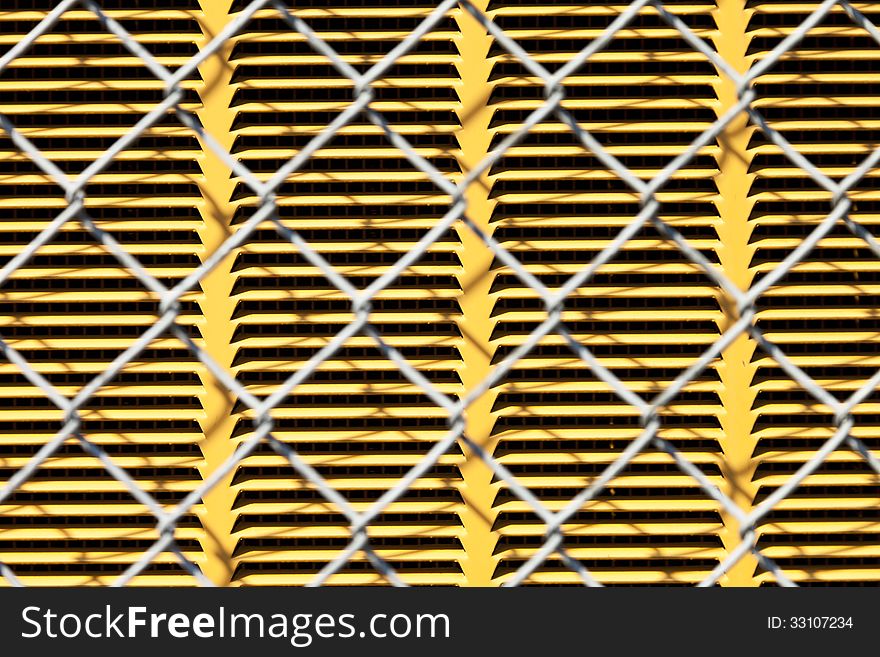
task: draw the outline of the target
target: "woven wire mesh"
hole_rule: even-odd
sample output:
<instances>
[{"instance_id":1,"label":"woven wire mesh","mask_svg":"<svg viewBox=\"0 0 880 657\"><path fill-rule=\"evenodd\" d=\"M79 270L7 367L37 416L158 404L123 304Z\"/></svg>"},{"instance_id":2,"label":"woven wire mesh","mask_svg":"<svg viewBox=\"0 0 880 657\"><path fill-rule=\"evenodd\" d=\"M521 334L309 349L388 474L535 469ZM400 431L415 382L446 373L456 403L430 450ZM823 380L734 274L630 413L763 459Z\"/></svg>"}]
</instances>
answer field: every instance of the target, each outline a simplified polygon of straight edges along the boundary
<instances>
[{"instance_id":1,"label":"woven wire mesh","mask_svg":"<svg viewBox=\"0 0 880 657\"><path fill-rule=\"evenodd\" d=\"M880 149L874 150L846 177L836 180L824 174L764 119L756 106L755 79L769 71L832 11L841 9L880 45L880 30L851 4L841 0L825 0L765 57L740 74L659 0L637 0L622 10L599 36L552 73L469 1L447 0L438 4L420 24L378 62L360 73L280 0L254 0L190 60L172 73L94 0L63 0L0 59L0 74L25 53L72 8L85 8L164 84L164 99L76 177L67 175L1 114L0 127L22 153L65 191L66 208L0 271L1 286L67 225L79 223L158 299L158 321L74 396L64 396L17 351L0 337L0 352L65 415L58 432L0 489L0 503L9 498L66 442L74 440L156 517L159 539L114 582L121 587L143 572L159 554L170 552L203 585L213 584L177 545L175 533L180 519L264 442L344 514L350 526L349 545L310 582L319 586L361 552L392 585L405 585L392 566L370 546L370 524L459 441L544 522L544 543L504 584L519 585L554 554L588 586L600 585L588 569L565 550L563 525L592 500L644 450L661 449L738 523L741 540L699 585L711 586L749 552L782 586L796 585L757 546L757 525L839 448L849 446L880 474L880 461L853 435L854 409L880 385L880 370L846 399L839 400L787 357L755 324L756 305L765 293L805 259L823 237L841 222L880 257L880 245L866 229L852 220L850 192L880 163ZM497 383L546 336L557 333L600 380L640 414L641 432L602 473L558 511L551 511L500 462L467 437L466 418L469 406ZM368 336L401 373L446 413L447 433L405 476L364 511L358 511L290 446L273 435L273 409L357 334ZM388 344L371 320L371 301L420 259L449 228L461 221L543 302L547 317L476 386L459 398L442 393L394 347ZM100 447L82 433L82 411L87 402L161 335L174 334L242 405L253 411L255 433L171 510L166 510ZM743 334L748 334L791 379L834 413L834 433L784 484L746 513L674 445L658 435L662 411ZM354 319L270 396L259 399L198 345L178 322L182 299L234 250L243 246L260 226L270 225L350 301ZM736 310L736 319L710 347L662 392L648 400L631 389L573 336L561 319L567 300L647 225L651 225L715 283ZM547 117L555 117L570 129L584 148L640 197L641 209L603 250L555 291L547 287L468 216L467 189ZM86 186L136 140L171 111L259 198L258 210L192 272L171 287L160 282L108 232L97 225L86 209ZM776 268L745 290L739 288L660 216L659 191L706 146L712 144L734 119L744 113L787 158L833 198L827 215ZM449 199L447 212L410 250L370 285L359 290L298 233L280 222L276 194L281 184L358 116L366 116L402 154ZM644 181L612 154L563 107L566 80L624 31L645 8L651 8L737 88L737 102L653 178ZM544 102L456 183L432 165L373 106L375 84L455 7L472 15L507 53L544 84ZM196 116L182 108L183 81L230 40L261 10L272 10L353 85L352 103L269 178L263 182L205 131ZM0 561L0 574L14 585L22 585L10 568Z\"/></svg>"}]
</instances>

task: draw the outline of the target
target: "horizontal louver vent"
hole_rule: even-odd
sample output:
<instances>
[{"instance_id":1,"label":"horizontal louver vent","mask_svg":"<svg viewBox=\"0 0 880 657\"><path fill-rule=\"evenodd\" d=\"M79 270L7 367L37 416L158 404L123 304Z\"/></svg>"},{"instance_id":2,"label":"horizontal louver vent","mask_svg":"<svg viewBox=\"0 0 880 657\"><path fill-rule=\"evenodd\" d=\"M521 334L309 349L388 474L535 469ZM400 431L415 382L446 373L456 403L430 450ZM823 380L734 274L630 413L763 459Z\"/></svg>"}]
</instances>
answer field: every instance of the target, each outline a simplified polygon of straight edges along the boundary
<instances>
[{"instance_id":1,"label":"horizontal louver vent","mask_svg":"<svg viewBox=\"0 0 880 657\"><path fill-rule=\"evenodd\" d=\"M402 375L368 336L353 336L274 410L275 436L291 446L357 509L363 512L407 473L447 431L443 411ZM279 218L283 226L295 230L358 289L366 288L391 269L445 213L448 199L392 145L379 127L362 115L343 128L300 169L288 176L278 190ZM236 258L234 266L236 377L260 398L272 394L354 320L350 301L278 231L262 228ZM354 86L272 12L260 12L237 39L232 52L235 119L234 155L262 179L270 177L332 122L352 101ZM350 541L347 518L312 486L297 478L284 458L265 445L242 463L235 475L235 581L244 584L305 584L343 550ZM371 320L382 336L442 391L455 394L460 389L457 317L461 263L457 237L451 232L441 237L418 262L373 299ZM460 457L452 453L444 457L370 524L371 546L410 584L462 584ZM374 106L417 152L446 175L458 175L455 22L445 19L377 82ZM303 8L302 17L351 65L362 71L378 61L423 21L429 9L375 2L340 5L338 14ZM333 584L381 584L386 582L362 553L327 582ZM235 190L236 224L251 217L259 199L241 183ZM253 430L252 413L238 413L235 439L246 439Z\"/></svg>"},{"instance_id":2,"label":"horizontal louver vent","mask_svg":"<svg viewBox=\"0 0 880 657\"><path fill-rule=\"evenodd\" d=\"M563 315L566 328L606 367L647 399L666 387L718 337L719 304L710 282L653 228L646 227L567 301ZM714 121L714 68L653 12L646 11L567 80L564 107L614 155L642 179L652 179ZM550 334L510 372L495 401L498 458L553 511L561 509L608 466L641 431L638 410L626 404L575 355L562 337ZM492 195L499 201L494 213L495 237L550 289L557 289L598 255L639 212L639 196L586 149L570 128L552 114L494 166ZM693 584L707 576L722 555L718 507L667 455L649 452L636 458L599 496L563 525L568 553L582 561L600 582L611 584ZM617 7L494 2L495 22L551 71L558 68L599 35L618 14ZM715 160L707 148L675 175L658 196L664 203L660 217L678 228L708 259L716 261ZM720 477L718 378L708 369L663 415L662 437L676 443L712 481ZM494 145L519 127L528 114L544 102L542 84L496 45L492 96ZM518 278L500 271L493 284L496 362L521 343L547 317L542 300ZM529 508L502 485L497 499L498 579L503 580L543 545L545 528ZM525 583L580 584L580 577L553 556ZM672 8L703 36L714 27L709 6L685 3Z\"/></svg>"},{"instance_id":3,"label":"horizontal louver vent","mask_svg":"<svg viewBox=\"0 0 880 657\"><path fill-rule=\"evenodd\" d=\"M4 284L0 301L0 334L64 395L73 397L158 320L157 299L77 222L68 223ZM0 76L0 111L71 178L85 169L162 99L162 83L87 11L71 10ZM105 470L104 464L71 439L0 507L0 557L25 585L80 585L112 583L158 539L153 514ZM152 343L84 405L81 433L127 472L139 486L169 508L200 483L202 387L193 358L179 341L163 335ZM159 280L171 285L199 264L199 143L170 113L88 184L86 209L98 227L109 232ZM67 207L63 192L4 135L0 140L0 248L4 265ZM60 429L63 414L8 361L0 364L0 483L28 462ZM193 15L199 3L179 0L156 8L155 3L105 2L106 10L152 51L163 64L173 69L194 55L202 32ZM3 51L20 40L55 2L5 2L0 19ZM195 582L170 553L161 554L133 583L150 585L189 584ZM179 524L178 545L190 560L203 563L201 522L190 512ZM183 299L180 322L195 339L201 334L198 290ZM199 77L186 81L185 107L197 108Z\"/></svg>"},{"instance_id":4,"label":"horizontal louver vent","mask_svg":"<svg viewBox=\"0 0 880 657\"><path fill-rule=\"evenodd\" d=\"M853 171L877 147L879 96L870 74L880 62L880 46L842 10L834 10L770 71L757 80L758 106L770 124L826 175L839 180ZM842 400L864 385L879 368L877 257L841 223L762 301L757 323L788 356L834 396ZM859 455L841 448L767 517L760 533L760 546L793 580L802 585L872 584L880 578L880 544L877 527L880 498L877 476ZM833 434L833 412L813 398L760 351L755 354L755 486L757 503L769 496ZM778 265L829 214L831 197L758 132L751 139L754 209L752 216L752 267L757 280ZM761 58L808 17L820 3L781 4L756 2L749 26L751 57ZM878 214L877 173L872 172L854 189L852 219L877 235ZM853 434L872 450L880 448L880 408L876 391L855 409L856 424ZM880 17L876 7L861 7L875 23ZM762 583L775 584L770 573L756 573Z\"/></svg>"}]
</instances>

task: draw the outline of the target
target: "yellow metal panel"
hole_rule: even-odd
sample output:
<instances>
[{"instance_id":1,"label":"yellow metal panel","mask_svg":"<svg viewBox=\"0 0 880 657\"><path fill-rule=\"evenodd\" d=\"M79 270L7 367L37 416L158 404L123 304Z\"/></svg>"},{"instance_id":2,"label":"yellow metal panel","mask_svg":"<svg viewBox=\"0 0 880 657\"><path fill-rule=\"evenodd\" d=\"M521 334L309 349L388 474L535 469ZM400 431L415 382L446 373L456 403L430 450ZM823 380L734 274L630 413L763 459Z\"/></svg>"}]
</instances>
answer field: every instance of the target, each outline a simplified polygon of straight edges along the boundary
<instances>
[{"instance_id":1,"label":"yellow metal panel","mask_svg":"<svg viewBox=\"0 0 880 657\"><path fill-rule=\"evenodd\" d=\"M550 335L467 409L467 434L556 512L603 471L640 432L638 413L588 370L558 335ZM546 316L542 301L465 226L458 225L373 301L373 324L440 390L455 397L475 388ZM274 410L276 438L291 445L361 512L398 481L446 432L445 416L366 337L353 337ZM184 298L180 322L209 354L259 398L271 394L353 319L346 297L267 223ZM639 210L639 199L551 114L468 189L468 219L495 238L551 289L556 289L606 247ZM749 339L741 336L662 413L660 434L748 511L786 481L831 435L832 418ZM562 318L570 332L634 391L648 399L669 385L738 318L712 282L656 231L646 228L567 300ZM161 336L86 404L83 431L164 505L180 500L253 434L253 418L176 339ZM365 287L392 267L447 210L449 200L364 117L358 117L284 182L278 193L279 215L357 287ZM826 216L830 198L741 116L660 189L661 215L743 290L770 271ZM544 102L543 85L502 49L468 13L455 9L376 84L375 108L446 176L459 180ZM649 8L566 81L566 108L639 178L650 179L737 101L734 87ZM90 184L86 206L100 224L162 281L180 281L251 215L260 200L171 115L148 131ZM0 289L0 333L67 395L74 395L157 320L157 300L81 227L71 223ZM353 87L271 10L264 10L190 77L184 101L221 145L265 181L351 103ZM541 546L545 528L530 508L462 445L457 445L370 525L371 545L412 585L499 585ZM76 9L0 76L0 110L71 176L84 168L161 99L163 86L87 12ZM183 552L220 585L304 585L348 544L347 520L266 445L247 458L182 520L177 535ZM567 549L607 585L699 583L739 540L737 525L667 454L648 451L563 525ZM108 585L157 538L154 518L72 441L0 507L0 557L26 585ZM826 174L842 178L869 153L880 129L879 99L866 73L880 56L866 35L837 8L758 82L757 108ZM860 241L841 228L761 300L757 324L832 395L851 394L877 369L878 266ZM760 547L800 584L876 584L880 579L877 478L855 455L841 450L770 514L759 530ZM665 3L742 72L800 24L818 1L684 0ZM551 71L600 34L627 4L484 0L474 3ZM106 1L105 7L168 67L180 66L245 6L240 0L170 0L163 4ZM362 70L380 60L428 15L431 7L339 0L296 10L347 62ZM3 137L0 154L0 258L16 254L67 205L60 190ZM63 415L9 363L0 363L0 483L28 461L56 430ZM0 12L0 46L10 46L45 14L24 0L10 0ZM166 553L132 583L139 585L191 585L192 579ZM856 408L855 437L880 449L880 409L875 395ZM874 173L855 192L854 219L871 228L880 222ZM356 585L385 583L363 556L358 555L328 582ZM721 579L722 586L769 585L774 581L747 557ZM552 556L525 584L579 584L577 576ZM876 5L861 2L860 9L880 19Z\"/></svg>"}]
</instances>

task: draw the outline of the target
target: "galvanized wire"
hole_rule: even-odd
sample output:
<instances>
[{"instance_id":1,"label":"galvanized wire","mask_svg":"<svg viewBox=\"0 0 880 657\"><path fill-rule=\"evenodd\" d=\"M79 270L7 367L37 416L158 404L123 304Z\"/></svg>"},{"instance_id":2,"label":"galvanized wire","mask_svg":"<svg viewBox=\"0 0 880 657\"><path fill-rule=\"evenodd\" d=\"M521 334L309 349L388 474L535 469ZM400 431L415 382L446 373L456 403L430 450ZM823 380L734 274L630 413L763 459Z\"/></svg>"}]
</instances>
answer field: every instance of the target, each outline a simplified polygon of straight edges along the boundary
<instances>
[{"instance_id":1,"label":"galvanized wire","mask_svg":"<svg viewBox=\"0 0 880 657\"><path fill-rule=\"evenodd\" d=\"M644 450L655 447L666 454L738 523L741 541L699 585L711 586L749 552L784 586L796 585L756 546L757 524L819 467L831 453L846 444L880 474L880 461L852 433L855 422L853 411L880 383L880 372L841 402L787 357L755 324L756 306L762 295L799 264L839 221L880 257L880 244L850 217L850 192L880 161L878 148L843 180L830 179L767 123L756 107L755 79L769 71L837 6L880 44L880 30L846 0L826 0L764 58L741 75L659 0L635 0L570 61L551 73L468 0L443 0L408 36L363 74L355 69L280 0L254 0L190 60L172 73L94 0L64 0L0 59L0 74L77 4L86 9L164 84L164 100L76 177L69 177L1 114L0 126L21 152L64 190L67 206L35 239L0 270L0 287L68 224L79 223L139 281L159 298L157 322L73 397L65 396L1 337L0 352L65 415L58 432L0 489L0 503L9 498L68 440L75 440L156 517L159 539L113 583L126 585L160 554L168 551L203 585L213 584L177 545L175 531L182 517L262 443L267 443L346 517L350 525L350 543L310 583L319 586L361 552L391 584L405 585L393 568L372 549L369 525L459 440L544 521L544 545L505 582L508 587L522 583L554 553L589 586L600 585L590 571L563 548L563 525L592 500ZM432 244L457 222L463 222L522 282L536 292L546 307L546 319L481 382L460 399L442 393L387 341L371 321L371 301L425 254ZM289 445L274 436L272 410L356 334L367 335L406 378L446 412L447 434L393 487L385 492L367 510L359 512ZM606 469L559 511L550 510L499 461L467 437L465 415L470 404L504 379L505 375L551 332L561 336L573 351L619 398L639 411L642 431ZM747 513L715 485L669 441L658 437L662 411L742 334L748 334L797 383L834 413L834 434L788 481ZM173 508L166 510L81 431L83 406L156 338L169 332L177 337L254 417L255 433ZM194 341L178 322L181 298L233 251L245 245L258 227L268 223L349 299L354 319L272 394L260 400ZM649 223L734 301L739 318L691 365L649 402L632 390L575 338L561 320L566 301ZM503 247L468 218L467 189L546 118L553 116L566 125L586 149L638 194L642 209L598 255L557 290L552 292ZM743 112L791 161L833 197L828 215L774 270L743 291L661 218L658 194L673 177ZM170 110L260 199L256 213L195 269L171 288L159 281L108 232L99 227L86 210L86 186ZM410 162L450 198L448 212L394 265L365 289L358 289L303 238L279 219L276 195L280 185L358 116L365 115ZM738 102L649 181L642 180L609 151L563 107L566 80L606 46L649 6L737 87ZM545 101L457 183L435 168L373 106L375 84L455 7L470 13L507 53L543 82ZM264 183L204 130L196 116L181 107L184 80L231 39L262 9L272 9L353 85L353 102ZM22 585L8 565L0 563L0 575L15 585Z\"/></svg>"}]
</instances>

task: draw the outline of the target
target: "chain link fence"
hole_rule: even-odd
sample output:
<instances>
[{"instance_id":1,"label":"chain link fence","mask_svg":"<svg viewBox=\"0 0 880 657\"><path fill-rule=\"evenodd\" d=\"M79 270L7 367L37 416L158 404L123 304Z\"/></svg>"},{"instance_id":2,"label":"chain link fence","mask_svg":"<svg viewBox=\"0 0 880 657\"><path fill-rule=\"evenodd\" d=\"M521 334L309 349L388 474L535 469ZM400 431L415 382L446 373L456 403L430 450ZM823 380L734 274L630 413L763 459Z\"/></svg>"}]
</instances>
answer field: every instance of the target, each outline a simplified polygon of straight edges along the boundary
<instances>
[{"instance_id":1,"label":"chain link fence","mask_svg":"<svg viewBox=\"0 0 880 657\"><path fill-rule=\"evenodd\" d=\"M254 0L185 65L171 72L94 0L64 0L0 59L0 73L25 53L73 7L85 8L164 84L164 100L79 175L69 177L1 114L0 126L17 148L64 190L67 206L39 235L0 270L0 286L69 223L79 223L159 300L159 320L74 397L64 396L17 351L0 338L1 353L65 415L61 428L0 490L0 503L9 498L66 442L74 439L155 516L160 537L114 584L126 585L161 553L170 552L203 585L213 584L176 544L175 530L180 519L264 441L285 458L293 469L345 515L351 527L348 546L318 573L311 585L319 585L361 552L392 585L404 585L393 568L370 547L369 525L460 440L545 523L545 540L505 585L520 585L554 553L589 586L600 586L587 568L564 549L562 525L593 499L645 449L660 449L738 522L741 540L699 585L711 586L749 552L784 586L796 585L756 547L757 525L834 451L847 445L880 474L880 460L852 435L855 409L880 383L880 371L842 402L821 386L763 335L755 322L756 304L768 289L782 280L841 221L880 258L880 244L850 217L850 192L880 161L880 148L869 154L854 171L839 181L828 177L769 125L755 106L754 80L771 69L833 10L840 8L880 45L880 31L848 1L826 0L764 58L741 75L659 0L636 0L620 13L600 35L552 74L469 1L447 0L437 5L419 26L366 72L358 72L280 0ZM544 338L553 332L562 337L577 356L626 403L640 412L642 431L609 466L561 510L553 513L504 466L467 437L465 417L470 405L498 382ZM462 222L544 302L547 318L477 386L458 399L438 391L371 323L371 301L421 257L455 223ZM380 496L366 511L359 512L290 446L273 436L273 409L352 337L368 335L399 371L445 412L449 431L396 485ZM670 442L659 437L660 413L742 334L747 334L798 384L834 413L834 434L786 482L749 512L743 511ZM269 224L350 300L354 319L270 396L259 400L205 352L178 323L181 299L234 250L244 246L258 227ZM255 433L170 511L165 509L80 429L83 406L158 337L169 332L178 338L254 417ZM572 335L561 320L566 301L648 224L652 226L713 281L736 309L737 320L666 389L648 401L633 391ZM639 195L642 209L599 254L557 290L549 289L469 217L465 191L543 120L552 116L566 125L588 151ZM791 161L833 197L827 216L774 270L746 290L740 289L660 216L657 195L672 178L743 112ZM86 210L86 188L89 182L170 111L260 199L258 210L197 268L172 288L161 283L109 233L99 227ZM357 289L300 235L280 222L275 195L281 184L358 116L366 116L402 154L450 198L446 215L385 273L364 289ZM703 55L736 86L739 101L651 180L642 180L606 149L563 106L566 79L600 51L643 10L651 7L695 50ZM490 33L498 45L544 84L545 102L457 183L426 161L372 104L375 84L451 11L458 8L469 13ZM202 128L196 116L182 108L182 82L237 34L260 10L272 9L355 86L351 104L264 183ZM22 585L10 568L0 562L0 574L14 585Z\"/></svg>"}]
</instances>

